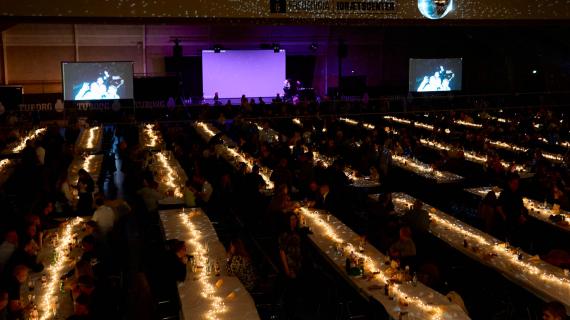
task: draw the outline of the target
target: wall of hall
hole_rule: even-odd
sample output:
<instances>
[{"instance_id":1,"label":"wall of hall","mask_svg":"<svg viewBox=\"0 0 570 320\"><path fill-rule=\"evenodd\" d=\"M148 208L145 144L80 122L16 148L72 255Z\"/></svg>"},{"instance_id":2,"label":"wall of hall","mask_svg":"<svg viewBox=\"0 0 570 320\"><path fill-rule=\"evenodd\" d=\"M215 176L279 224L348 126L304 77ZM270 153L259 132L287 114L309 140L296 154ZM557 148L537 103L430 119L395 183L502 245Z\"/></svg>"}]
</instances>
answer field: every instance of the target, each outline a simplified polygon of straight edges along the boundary
<instances>
[{"instance_id":1,"label":"wall of hall","mask_svg":"<svg viewBox=\"0 0 570 320\"><path fill-rule=\"evenodd\" d=\"M257 49L262 44L278 43L291 55L316 55L316 62L313 85L320 94L326 92L328 87L336 87L338 83L338 68L337 47L338 39L346 38L350 49L344 64L343 75L368 75L368 85L375 86L381 85L385 73L380 67L378 56L381 51L381 38L368 33L352 34L327 26L204 26L198 25L178 26L168 25L95 25L19 24L5 31L7 46L7 84L24 84L26 93L52 93L61 91L61 74L60 65L62 61L106 61L119 60L134 61L135 73L141 75L163 75L165 71L164 57L172 55L172 39L177 38L182 40L184 56L200 55L202 49L212 48L215 43L229 49ZM314 43L319 46L315 52L309 48Z\"/></svg>"},{"instance_id":2,"label":"wall of hall","mask_svg":"<svg viewBox=\"0 0 570 320\"><path fill-rule=\"evenodd\" d=\"M483 27L450 27L442 26L429 28L408 26L394 27L355 27L315 25L310 26L228 25L121 25L19 24L4 31L6 47L6 79L0 76L0 83L25 85L25 93L56 93L62 90L60 65L62 61L133 61L136 75L165 75L165 57L172 55L172 39L181 39L184 56L199 56L202 49L210 49L217 43L228 49L257 49L263 44L279 43L290 55L315 55L313 86L320 95L338 86L339 71L338 46L340 39L348 45L347 55L342 64L342 76L364 77L369 90L376 94L407 94L409 58L464 57L463 76L464 93L492 93L558 91L566 90L570 75L568 52L570 45L566 36L570 28L523 28L515 26L499 28ZM309 49L312 43L319 45L316 51Z\"/></svg>"}]
</instances>

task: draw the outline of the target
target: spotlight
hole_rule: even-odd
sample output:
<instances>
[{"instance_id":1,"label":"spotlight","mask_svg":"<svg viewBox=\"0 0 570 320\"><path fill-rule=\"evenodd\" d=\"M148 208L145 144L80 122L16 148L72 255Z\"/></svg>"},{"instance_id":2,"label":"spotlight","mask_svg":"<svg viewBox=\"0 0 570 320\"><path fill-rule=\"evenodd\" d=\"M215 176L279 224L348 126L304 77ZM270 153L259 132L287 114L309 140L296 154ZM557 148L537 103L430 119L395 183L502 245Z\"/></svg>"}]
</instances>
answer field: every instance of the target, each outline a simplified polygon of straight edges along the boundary
<instances>
[{"instance_id":1,"label":"spotlight","mask_svg":"<svg viewBox=\"0 0 570 320\"><path fill-rule=\"evenodd\" d=\"M532 74L537 74L537 70L535 68L533 71L532 69Z\"/></svg>"},{"instance_id":2,"label":"spotlight","mask_svg":"<svg viewBox=\"0 0 570 320\"><path fill-rule=\"evenodd\" d=\"M319 47L317 43L312 43L309 47L310 50L314 52L316 52L317 51Z\"/></svg>"},{"instance_id":3,"label":"spotlight","mask_svg":"<svg viewBox=\"0 0 570 320\"><path fill-rule=\"evenodd\" d=\"M280 45L276 43L273 43L272 45L274 53L279 53L280 51Z\"/></svg>"},{"instance_id":4,"label":"spotlight","mask_svg":"<svg viewBox=\"0 0 570 320\"><path fill-rule=\"evenodd\" d=\"M220 53L222 49L221 45L216 44L215 46L214 44L214 52L216 53Z\"/></svg>"}]
</instances>

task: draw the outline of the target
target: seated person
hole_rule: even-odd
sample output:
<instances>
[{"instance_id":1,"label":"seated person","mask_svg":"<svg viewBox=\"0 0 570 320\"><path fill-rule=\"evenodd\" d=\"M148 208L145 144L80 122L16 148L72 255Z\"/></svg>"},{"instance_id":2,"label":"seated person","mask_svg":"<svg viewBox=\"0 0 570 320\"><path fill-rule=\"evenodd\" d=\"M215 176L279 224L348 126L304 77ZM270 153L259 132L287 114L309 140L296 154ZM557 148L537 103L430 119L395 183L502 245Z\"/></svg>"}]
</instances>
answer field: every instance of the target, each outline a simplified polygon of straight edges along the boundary
<instances>
[{"instance_id":1,"label":"seated person","mask_svg":"<svg viewBox=\"0 0 570 320\"><path fill-rule=\"evenodd\" d=\"M169 240L169 250L167 254L166 267L166 271L169 276L170 280L175 281L182 282L186 279L187 271L187 265L189 257L188 258L185 242L177 239Z\"/></svg>"},{"instance_id":2,"label":"seated person","mask_svg":"<svg viewBox=\"0 0 570 320\"><path fill-rule=\"evenodd\" d=\"M104 239L113 229L115 218L115 213L113 209L104 203L105 199L102 195L97 195L95 201L96 209L91 219L91 220L96 222L99 227L99 229L104 236Z\"/></svg>"},{"instance_id":3,"label":"seated person","mask_svg":"<svg viewBox=\"0 0 570 320\"><path fill-rule=\"evenodd\" d=\"M256 277L254 272L249 253L248 253L242 240L240 239L233 239L230 244L228 252L228 256L226 268L229 275L238 277L247 290L252 290L255 286Z\"/></svg>"},{"instance_id":4,"label":"seated person","mask_svg":"<svg viewBox=\"0 0 570 320\"><path fill-rule=\"evenodd\" d=\"M186 207L195 207L196 205L196 194L199 192L192 186L192 182L191 180L187 180L185 184L185 186L183 190L184 202Z\"/></svg>"},{"instance_id":5,"label":"seated person","mask_svg":"<svg viewBox=\"0 0 570 320\"><path fill-rule=\"evenodd\" d=\"M412 233L410 228L405 226L400 228L399 236L399 240L391 246L389 252L391 257L396 258L402 260L410 260L410 258L414 258L416 255L416 246L412 238Z\"/></svg>"},{"instance_id":6,"label":"seated person","mask_svg":"<svg viewBox=\"0 0 570 320\"><path fill-rule=\"evenodd\" d=\"M423 234L428 233L430 221L429 214L426 210L423 209L423 204L420 200L416 200L413 205L412 209L407 212L403 218L403 219L406 224L411 226L412 231L417 234Z\"/></svg>"},{"instance_id":7,"label":"seated person","mask_svg":"<svg viewBox=\"0 0 570 320\"><path fill-rule=\"evenodd\" d=\"M88 310L90 310L90 314L91 318L96 319L108 319L107 315L110 314L109 310L110 302L106 301L103 292L95 286L93 278L86 275L79 277L77 281L77 286L76 290L72 291L72 295L75 301L82 295L86 296L88 299Z\"/></svg>"},{"instance_id":8,"label":"seated person","mask_svg":"<svg viewBox=\"0 0 570 320\"><path fill-rule=\"evenodd\" d=\"M44 268L43 264L37 262L37 256L36 251L35 244L33 240L29 238L25 238L22 242L20 246L13 254L8 264L10 266L24 265L29 268L33 272L41 272Z\"/></svg>"},{"instance_id":9,"label":"seated person","mask_svg":"<svg viewBox=\"0 0 570 320\"><path fill-rule=\"evenodd\" d=\"M296 279L301 271L303 258L301 244L301 235L299 231L298 218L294 213L289 213L287 226L283 233L278 237L279 253L285 274L290 279Z\"/></svg>"},{"instance_id":10,"label":"seated person","mask_svg":"<svg viewBox=\"0 0 570 320\"><path fill-rule=\"evenodd\" d=\"M103 236L99 228L99 226L96 221L90 220L85 223L85 236L90 235L94 237L96 241L97 242L101 242Z\"/></svg>"},{"instance_id":11,"label":"seated person","mask_svg":"<svg viewBox=\"0 0 570 320\"><path fill-rule=\"evenodd\" d=\"M79 260L76 264L74 268L60 278L63 280L66 280L64 284L64 288L71 290L76 287L79 277L84 276L88 276L94 278L94 274L93 269L90 262L83 260Z\"/></svg>"},{"instance_id":12,"label":"seated person","mask_svg":"<svg viewBox=\"0 0 570 320\"><path fill-rule=\"evenodd\" d=\"M4 241L0 245L0 274L1 274L18 246L18 235L15 229L11 229L6 232L4 236Z\"/></svg>"},{"instance_id":13,"label":"seated person","mask_svg":"<svg viewBox=\"0 0 570 320\"><path fill-rule=\"evenodd\" d=\"M85 261L89 263L92 267L96 278L100 279L104 278L105 268L103 260L100 253L95 239L92 235L87 235L82 240L82 245L83 253L79 261Z\"/></svg>"},{"instance_id":14,"label":"seated person","mask_svg":"<svg viewBox=\"0 0 570 320\"><path fill-rule=\"evenodd\" d=\"M21 289L20 290L21 285L27 281L28 277L29 269L24 265L16 265L13 270L12 273L7 282L8 300L8 319L21 319L27 308L24 304L24 302L20 295Z\"/></svg>"},{"instance_id":15,"label":"seated person","mask_svg":"<svg viewBox=\"0 0 570 320\"><path fill-rule=\"evenodd\" d=\"M90 318L89 305L89 298L86 294L81 294L75 299L74 304L74 312L72 316L67 317L67 320L88 320L93 318L91 316Z\"/></svg>"},{"instance_id":16,"label":"seated person","mask_svg":"<svg viewBox=\"0 0 570 320\"><path fill-rule=\"evenodd\" d=\"M566 310L565 306L561 303L557 301L553 301L548 303L543 307L542 319L545 320L565 320L567 319Z\"/></svg>"}]
</instances>

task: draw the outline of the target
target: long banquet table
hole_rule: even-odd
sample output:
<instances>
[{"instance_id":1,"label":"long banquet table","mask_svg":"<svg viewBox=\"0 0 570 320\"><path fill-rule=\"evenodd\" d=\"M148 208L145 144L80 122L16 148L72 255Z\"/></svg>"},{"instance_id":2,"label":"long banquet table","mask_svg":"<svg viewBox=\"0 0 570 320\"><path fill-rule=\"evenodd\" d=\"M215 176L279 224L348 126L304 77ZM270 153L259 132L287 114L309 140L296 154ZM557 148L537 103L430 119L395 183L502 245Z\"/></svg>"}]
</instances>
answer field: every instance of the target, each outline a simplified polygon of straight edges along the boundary
<instances>
[{"instance_id":1,"label":"long banquet table","mask_svg":"<svg viewBox=\"0 0 570 320\"><path fill-rule=\"evenodd\" d=\"M65 319L73 314L73 302L69 292L63 291L61 287L62 282L61 277L74 267L76 261L81 255L80 241L82 232L82 218L77 217L65 222L59 229L52 230L50 238L45 241L43 246L38 254L38 260L44 264L45 268L42 272L32 273L31 272L26 284L21 285L21 296L26 303L31 302L35 307L30 310L26 315L28 319L37 320L60 319Z\"/></svg>"},{"instance_id":2,"label":"long banquet table","mask_svg":"<svg viewBox=\"0 0 570 320\"><path fill-rule=\"evenodd\" d=\"M517 249L513 248L493 237L439 210L425 203L422 208L428 212L431 220L430 227L430 232L435 236L472 259L498 271L506 278L546 301L556 300L562 302L570 311L570 276L567 271L544 262L539 257L530 255ZM392 195L395 209L400 212L410 209L416 199L406 194L396 193Z\"/></svg>"},{"instance_id":3,"label":"long banquet table","mask_svg":"<svg viewBox=\"0 0 570 320\"><path fill-rule=\"evenodd\" d=\"M103 128L101 125L96 127L86 128L82 129L78 138L76 142L76 152L81 153L87 153L91 154L98 153L101 149L103 137Z\"/></svg>"},{"instance_id":4,"label":"long banquet table","mask_svg":"<svg viewBox=\"0 0 570 320\"><path fill-rule=\"evenodd\" d=\"M415 286L412 282L393 283L387 296L384 291L385 285L399 273L388 263L389 259L372 246L365 244L361 253L359 241L360 236L335 217L325 211L303 207L298 210L304 222L313 232L308 236L310 240L341 275L364 295L370 299L374 299L383 305L387 313L394 319L398 319L406 314L407 319L470 319L460 307L452 303L443 295L418 282ZM364 258L365 276L349 276L345 270L345 264L346 256L352 252L359 258Z\"/></svg>"},{"instance_id":5,"label":"long banquet table","mask_svg":"<svg viewBox=\"0 0 570 320\"><path fill-rule=\"evenodd\" d=\"M459 182L463 180L462 176L445 171L442 171L434 169L429 165L418 160L405 156L393 155L392 160L394 165L404 170L409 171L424 178L432 180L436 183L440 184L445 183L455 183Z\"/></svg>"},{"instance_id":6,"label":"long banquet table","mask_svg":"<svg viewBox=\"0 0 570 320\"><path fill-rule=\"evenodd\" d=\"M38 129L32 130L15 142L6 147L2 152L2 155L19 154L25 148L28 141L33 141L38 139L44 135L47 130L46 128L40 128Z\"/></svg>"},{"instance_id":7,"label":"long banquet table","mask_svg":"<svg viewBox=\"0 0 570 320\"><path fill-rule=\"evenodd\" d=\"M188 178L185 172L171 151L156 152L152 156L152 162L149 167L152 172L154 173L155 179L158 183L158 191L167 197L159 202L160 204L171 205L183 204L183 188Z\"/></svg>"},{"instance_id":8,"label":"long banquet table","mask_svg":"<svg viewBox=\"0 0 570 320\"><path fill-rule=\"evenodd\" d=\"M379 187L380 185L379 179L375 179L369 176L363 176L359 175L357 171L347 165L344 167L343 171L347 178L349 178L351 182L351 186L357 188L372 188ZM313 164L316 165L320 162L326 167L332 165L334 159L326 156L318 152L313 151ZM351 124L355 123L357 124L359 123L351 119L345 118L340 118L340 120ZM293 123L298 124L296 125L302 124L301 120L297 118L293 118ZM279 133L273 129L268 129L278 137L279 137ZM364 124L362 125L369 129L374 127L369 124ZM262 128L256 125L257 129L261 131Z\"/></svg>"},{"instance_id":9,"label":"long banquet table","mask_svg":"<svg viewBox=\"0 0 570 320\"><path fill-rule=\"evenodd\" d=\"M250 172L258 160L241 151L236 147L231 147L236 145L231 139L226 136L222 136L221 139L222 143L215 146L215 150L218 155L223 158L235 168L237 169L241 163L244 163ZM202 122L197 122L194 126L198 134L207 142L215 136L220 135L220 131L210 124ZM274 191L274 184L270 178L273 170L259 164L261 178L264 180L265 186L262 192L269 195Z\"/></svg>"},{"instance_id":10,"label":"long banquet table","mask_svg":"<svg viewBox=\"0 0 570 320\"><path fill-rule=\"evenodd\" d=\"M217 319L250 320L260 319L255 304L251 296L237 277L227 275L225 268L226 256L226 250L219 240L211 222L203 211L198 208L159 211L159 214L166 239L176 239L185 241L188 249L188 254L193 256L194 262L189 265L186 280L178 284L178 291L182 308L183 319ZM220 268L220 275L216 276L211 267L207 266L216 263Z\"/></svg>"},{"instance_id":11,"label":"long banquet table","mask_svg":"<svg viewBox=\"0 0 570 320\"><path fill-rule=\"evenodd\" d=\"M159 150L164 149L165 145L164 141L160 132L157 128L155 124L144 124L139 127L139 143L142 148L149 150Z\"/></svg>"},{"instance_id":12,"label":"long banquet table","mask_svg":"<svg viewBox=\"0 0 570 320\"><path fill-rule=\"evenodd\" d=\"M444 151L451 151L462 152L466 160L483 166L487 164L487 155L479 153L475 151L463 150L455 147L444 142L432 139L428 139L420 138L420 144L424 146L435 150ZM518 173L522 175L526 175L530 174L529 170L526 166L519 164L514 164L515 169ZM501 165L506 169L510 167L513 163L501 160Z\"/></svg>"},{"instance_id":13,"label":"long banquet table","mask_svg":"<svg viewBox=\"0 0 570 320\"><path fill-rule=\"evenodd\" d=\"M530 216L536 219L556 227L566 232L570 232L570 213L560 209L556 210L552 204L548 203L542 203L536 200L524 197L523 199L523 203ZM500 196L501 189L497 187L480 187L476 188L469 188L464 190L468 192L482 198L486 196L490 191L494 191L497 197ZM555 222L549 218L552 216L560 216L558 222Z\"/></svg>"}]
</instances>

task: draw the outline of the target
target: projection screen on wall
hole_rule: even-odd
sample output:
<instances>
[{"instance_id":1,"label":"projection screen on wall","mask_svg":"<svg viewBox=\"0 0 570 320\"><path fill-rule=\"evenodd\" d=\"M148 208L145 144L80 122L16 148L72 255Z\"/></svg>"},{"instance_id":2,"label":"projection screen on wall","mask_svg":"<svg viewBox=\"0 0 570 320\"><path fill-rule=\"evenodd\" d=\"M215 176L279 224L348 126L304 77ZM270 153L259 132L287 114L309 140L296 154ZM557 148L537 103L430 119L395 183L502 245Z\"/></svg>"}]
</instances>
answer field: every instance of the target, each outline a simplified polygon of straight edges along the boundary
<instances>
[{"instance_id":1,"label":"projection screen on wall","mask_svg":"<svg viewBox=\"0 0 570 320\"><path fill-rule=\"evenodd\" d=\"M219 98L238 98L245 94L247 98L270 97L275 97L277 93L283 94L284 82L286 78L286 55L285 50L279 50L277 53L272 50L221 50L218 54L212 50L204 50L202 53L202 70L204 99L212 99L217 91Z\"/></svg>"}]
</instances>

